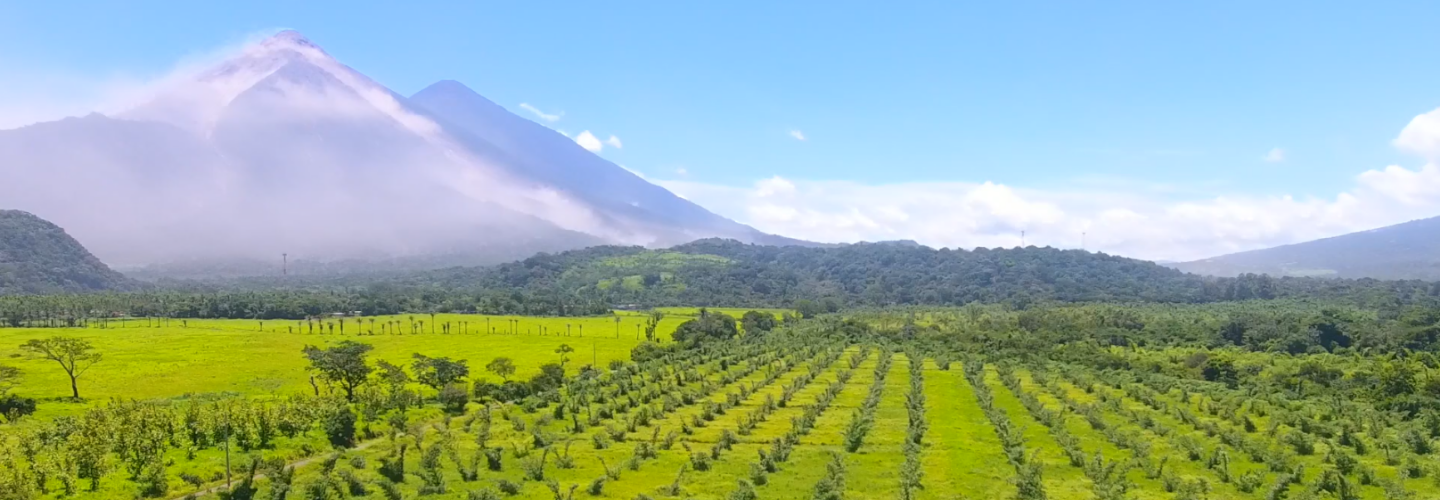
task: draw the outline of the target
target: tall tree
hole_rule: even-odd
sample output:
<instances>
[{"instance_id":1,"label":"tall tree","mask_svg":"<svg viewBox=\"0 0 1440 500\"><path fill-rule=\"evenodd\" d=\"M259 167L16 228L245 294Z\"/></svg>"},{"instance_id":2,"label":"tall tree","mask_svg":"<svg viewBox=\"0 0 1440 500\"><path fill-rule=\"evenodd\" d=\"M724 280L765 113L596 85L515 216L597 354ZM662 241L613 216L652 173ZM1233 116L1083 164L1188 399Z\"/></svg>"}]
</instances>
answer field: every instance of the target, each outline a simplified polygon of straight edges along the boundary
<instances>
[{"instance_id":1,"label":"tall tree","mask_svg":"<svg viewBox=\"0 0 1440 500\"><path fill-rule=\"evenodd\" d=\"M572 347L567 344L561 344L554 352L560 356L560 366L562 370L569 359L568 357L569 353L576 351Z\"/></svg>"},{"instance_id":2,"label":"tall tree","mask_svg":"<svg viewBox=\"0 0 1440 500\"><path fill-rule=\"evenodd\" d=\"M374 349L372 345L347 340L327 349L307 345L302 351L309 360L312 368L321 373L323 377L342 386L346 392L347 400L353 401L355 390L366 382L372 370L366 359L367 353Z\"/></svg>"},{"instance_id":3,"label":"tall tree","mask_svg":"<svg viewBox=\"0 0 1440 500\"><path fill-rule=\"evenodd\" d=\"M516 372L516 367L511 359L507 357L497 357L486 365L486 370L499 376L508 383L508 377L512 375Z\"/></svg>"},{"instance_id":4,"label":"tall tree","mask_svg":"<svg viewBox=\"0 0 1440 500\"><path fill-rule=\"evenodd\" d=\"M10 366L4 365L0 365L0 396L3 396L18 385L22 373L20 369Z\"/></svg>"},{"instance_id":5,"label":"tall tree","mask_svg":"<svg viewBox=\"0 0 1440 500\"><path fill-rule=\"evenodd\" d=\"M418 381L437 390L447 385L460 381L469 375L469 369L466 360L452 360L447 357L440 357L432 358L416 353L413 357L412 367Z\"/></svg>"},{"instance_id":6,"label":"tall tree","mask_svg":"<svg viewBox=\"0 0 1440 500\"><path fill-rule=\"evenodd\" d=\"M28 351L42 358L57 362L66 373L70 380L73 398L80 399L77 380L87 370L102 359L102 355L87 341L79 338L57 336L45 339L33 339L21 345L21 349Z\"/></svg>"}]
</instances>

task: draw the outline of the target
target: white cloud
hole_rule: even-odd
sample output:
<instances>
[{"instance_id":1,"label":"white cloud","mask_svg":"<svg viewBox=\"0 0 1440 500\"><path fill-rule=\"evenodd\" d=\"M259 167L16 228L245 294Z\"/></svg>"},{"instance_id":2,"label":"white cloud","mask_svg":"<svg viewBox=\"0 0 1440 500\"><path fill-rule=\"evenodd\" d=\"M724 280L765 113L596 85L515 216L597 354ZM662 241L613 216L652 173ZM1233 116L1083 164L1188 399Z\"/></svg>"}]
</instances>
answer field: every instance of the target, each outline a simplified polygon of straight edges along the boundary
<instances>
[{"instance_id":1,"label":"white cloud","mask_svg":"<svg viewBox=\"0 0 1440 500\"><path fill-rule=\"evenodd\" d=\"M618 137L612 134L604 143L617 149L623 148L622 143Z\"/></svg>"},{"instance_id":2,"label":"white cloud","mask_svg":"<svg viewBox=\"0 0 1440 500\"><path fill-rule=\"evenodd\" d=\"M1277 163L1285 161L1286 157L1286 152L1283 148L1276 147L1269 151L1263 158L1264 161L1272 163Z\"/></svg>"},{"instance_id":3,"label":"white cloud","mask_svg":"<svg viewBox=\"0 0 1440 500\"><path fill-rule=\"evenodd\" d=\"M688 175L688 171L685 167L680 167L675 170L675 171L677 175L684 176Z\"/></svg>"},{"instance_id":4,"label":"white cloud","mask_svg":"<svg viewBox=\"0 0 1440 500\"><path fill-rule=\"evenodd\" d=\"M1439 110L1416 117L1394 141L1396 146L1432 158L1416 169L1395 165L1358 173L1351 188L1325 198L1297 198L1287 195L1262 196L1211 194L1203 196L1132 182L1087 182L1068 189L1029 189L990 182L926 182L871 184L847 181L791 179L775 176L742 186L717 185L679 179L654 181L690 200L763 231L820 242L844 242L911 239L936 247L1011 247L1019 244L1019 232L1026 231L1026 243L1078 249L1083 233L1087 249L1149 259L1188 260L1333 236L1440 214L1440 114ZM1278 148L1265 158L1284 158Z\"/></svg>"},{"instance_id":5,"label":"white cloud","mask_svg":"<svg viewBox=\"0 0 1440 500\"><path fill-rule=\"evenodd\" d=\"M1081 245L1081 233L1086 233L1086 248L1142 258L1186 260L1325 237L1399 222L1431 213L1406 207L1440 208L1440 170L1430 167L1417 171L1396 168L1362 173L1362 186L1329 199L1295 199L1291 197L1218 197L1185 201L1168 201L1164 197L1120 191L1060 191L1028 190L991 182L865 184L847 181L805 181L774 177L746 186L724 186L681 180L655 180L661 185L712 210L771 233L822 242L843 242L912 239L937 247L1008 247L1017 245L1019 231L1027 231L1027 243L1075 249ZM1365 186L1416 185L1404 179L1422 177L1429 189L1404 191L1409 198L1394 198L1393 193Z\"/></svg>"},{"instance_id":6,"label":"white cloud","mask_svg":"<svg viewBox=\"0 0 1440 500\"><path fill-rule=\"evenodd\" d=\"M548 122L555 122L561 119L564 115L563 111L553 114L546 113L539 109L527 103L521 102L519 107L533 114L542 120Z\"/></svg>"},{"instance_id":7,"label":"white cloud","mask_svg":"<svg viewBox=\"0 0 1440 500\"><path fill-rule=\"evenodd\" d=\"M796 129L789 130L789 135L795 139L801 141L806 141L807 139L804 133L800 130Z\"/></svg>"},{"instance_id":8,"label":"white cloud","mask_svg":"<svg viewBox=\"0 0 1440 500\"><path fill-rule=\"evenodd\" d=\"M575 142L588 151L597 153L603 150L604 144L595 136L590 131L586 130L575 137Z\"/></svg>"},{"instance_id":9,"label":"white cloud","mask_svg":"<svg viewBox=\"0 0 1440 500\"><path fill-rule=\"evenodd\" d=\"M37 66L29 62L0 60L0 130L15 128L43 121L51 121L70 116L82 116L93 112L110 113L129 109L149 99L160 89L192 76L202 69L207 68L276 33L279 29L268 29L242 35L221 46L189 53L173 65L132 71L97 73Z\"/></svg>"}]
</instances>

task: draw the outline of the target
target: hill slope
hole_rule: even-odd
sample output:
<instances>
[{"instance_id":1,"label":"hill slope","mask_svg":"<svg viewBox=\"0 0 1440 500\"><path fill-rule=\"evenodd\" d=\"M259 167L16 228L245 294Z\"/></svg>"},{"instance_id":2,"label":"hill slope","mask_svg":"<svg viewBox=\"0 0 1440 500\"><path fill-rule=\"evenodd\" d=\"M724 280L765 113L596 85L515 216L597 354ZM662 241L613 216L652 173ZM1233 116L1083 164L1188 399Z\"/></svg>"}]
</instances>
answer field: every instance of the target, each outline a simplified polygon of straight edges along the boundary
<instances>
[{"instance_id":1,"label":"hill slope","mask_svg":"<svg viewBox=\"0 0 1440 500\"><path fill-rule=\"evenodd\" d=\"M385 280L394 285L487 291L502 295L515 291L562 300L581 300L613 304L749 306L792 304L801 299L835 302L842 305L963 304L971 302L1098 301L1194 302L1273 297L1274 282L1254 286L1247 280L1216 281L1139 260L1081 251L1045 248L954 250L890 244L858 244L827 248L762 246L717 239L706 239L663 250L609 246L532 257L518 262L483 268L457 268L431 271Z\"/></svg>"},{"instance_id":2,"label":"hill slope","mask_svg":"<svg viewBox=\"0 0 1440 500\"><path fill-rule=\"evenodd\" d=\"M128 279L107 267L60 227L26 212L11 210L0 210L0 295L98 291L130 288L132 284Z\"/></svg>"},{"instance_id":3,"label":"hill slope","mask_svg":"<svg viewBox=\"0 0 1440 500\"><path fill-rule=\"evenodd\" d=\"M1440 280L1440 217L1417 220L1386 227L1307 242L1232 254L1190 262L1170 264L1174 268L1193 273L1220 276L1234 276L1245 273L1267 274L1275 276L1309 276L1355 278Z\"/></svg>"}]
</instances>

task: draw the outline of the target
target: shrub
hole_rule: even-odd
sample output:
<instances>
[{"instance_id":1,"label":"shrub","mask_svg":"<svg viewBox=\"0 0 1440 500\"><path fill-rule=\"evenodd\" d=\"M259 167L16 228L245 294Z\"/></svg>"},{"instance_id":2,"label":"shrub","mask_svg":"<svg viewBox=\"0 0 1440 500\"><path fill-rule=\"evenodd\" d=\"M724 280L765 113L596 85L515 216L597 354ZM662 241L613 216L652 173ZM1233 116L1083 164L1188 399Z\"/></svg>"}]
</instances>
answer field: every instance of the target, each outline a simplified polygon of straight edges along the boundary
<instances>
[{"instance_id":1,"label":"shrub","mask_svg":"<svg viewBox=\"0 0 1440 500\"><path fill-rule=\"evenodd\" d=\"M7 422L14 422L24 417L35 413L37 406L36 401L32 398L24 398L14 394L10 394L0 398L0 416L3 416Z\"/></svg>"},{"instance_id":2,"label":"shrub","mask_svg":"<svg viewBox=\"0 0 1440 500\"><path fill-rule=\"evenodd\" d=\"M327 438L332 446L340 449L353 447L355 443L355 431L356 415L346 406L341 406L327 416L324 422L324 427Z\"/></svg>"},{"instance_id":3,"label":"shrub","mask_svg":"<svg viewBox=\"0 0 1440 500\"><path fill-rule=\"evenodd\" d=\"M442 404L446 412L452 414L463 414L466 406L469 401L469 394L465 386L459 383L453 383L443 387L439 393L439 400Z\"/></svg>"},{"instance_id":4,"label":"shrub","mask_svg":"<svg viewBox=\"0 0 1440 500\"><path fill-rule=\"evenodd\" d=\"M506 495L511 496L519 494L521 490L521 485L507 479L501 479L497 480L497 488Z\"/></svg>"}]
</instances>

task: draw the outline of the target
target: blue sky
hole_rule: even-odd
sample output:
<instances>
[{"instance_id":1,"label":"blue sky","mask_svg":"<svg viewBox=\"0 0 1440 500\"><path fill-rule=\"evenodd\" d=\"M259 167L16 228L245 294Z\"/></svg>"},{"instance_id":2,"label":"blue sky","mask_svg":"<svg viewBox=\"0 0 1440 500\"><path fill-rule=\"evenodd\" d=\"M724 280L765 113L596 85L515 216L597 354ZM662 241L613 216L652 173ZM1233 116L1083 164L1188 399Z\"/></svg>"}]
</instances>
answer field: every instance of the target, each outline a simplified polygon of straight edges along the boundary
<instances>
[{"instance_id":1,"label":"blue sky","mask_svg":"<svg viewBox=\"0 0 1440 500\"><path fill-rule=\"evenodd\" d=\"M442 79L457 79L504 106L537 119L521 103L560 118L546 124L575 136L582 131L623 140L623 148L607 146L600 154L721 213L769 231L820 240L912 238L938 246L1009 246L1016 228L1029 228L1033 243L1078 247L1081 232L1093 248L1152 258L1191 258L1318 237L1440 214L1440 171L1427 170L1430 130L1406 125L1440 105L1438 3L1164 2L930 2L895 5L872 2L407 2L147 2L11 2L0 4L0 126L8 127L103 107L181 65L276 28L296 28L342 61L404 95ZM1396 142L1404 130L1416 138L1408 147Z\"/></svg>"}]
</instances>

